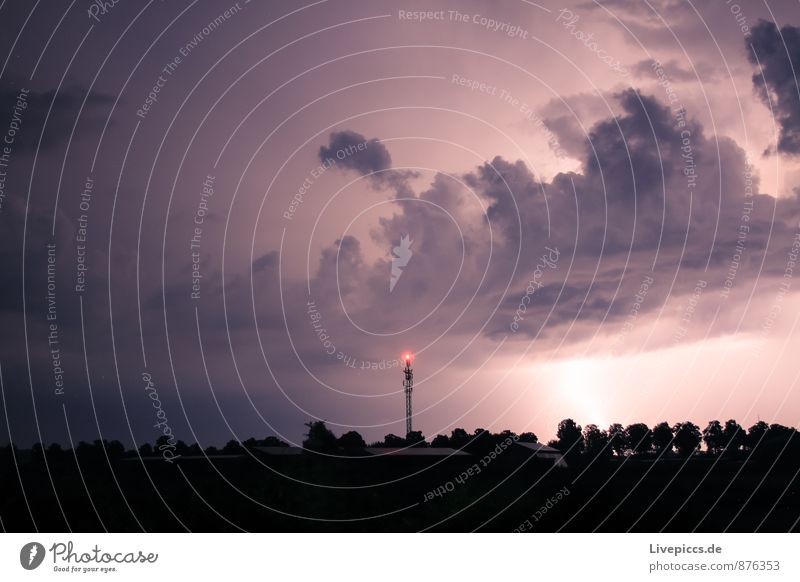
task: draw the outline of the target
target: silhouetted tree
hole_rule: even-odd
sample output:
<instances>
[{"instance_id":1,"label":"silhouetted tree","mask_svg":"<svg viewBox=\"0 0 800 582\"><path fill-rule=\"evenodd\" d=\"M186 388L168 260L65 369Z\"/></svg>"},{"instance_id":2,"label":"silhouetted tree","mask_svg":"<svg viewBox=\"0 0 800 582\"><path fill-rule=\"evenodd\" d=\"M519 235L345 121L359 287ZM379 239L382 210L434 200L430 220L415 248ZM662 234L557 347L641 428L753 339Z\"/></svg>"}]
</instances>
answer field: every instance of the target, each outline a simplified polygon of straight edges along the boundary
<instances>
[{"instance_id":1,"label":"silhouetted tree","mask_svg":"<svg viewBox=\"0 0 800 582\"><path fill-rule=\"evenodd\" d=\"M145 443L137 450L139 450L139 454L143 457L148 457L153 455L154 454L152 445L148 444L150 443Z\"/></svg>"},{"instance_id":2,"label":"silhouetted tree","mask_svg":"<svg viewBox=\"0 0 800 582\"><path fill-rule=\"evenodd\" d=\"M285 442L279 438L275 436L270 435L259 441L259 446L272 447L289 447L289 444Z\"/></svg>"},{"instance_id":3,"label":"silhouetted tree","mask_svg":"<svg viewBox=\"0 0 800 582\"><path fill-rule=\"evenodd\" d=\"M665 421L653 426L652 435L653 444L659 453L669 453L672 449L673 431L669 424Z\"/></svg>"},{"instance_id":4,"label":"silhouetted tree","mask_svg":"<svg viewBox=\"0 0 800 582\"><path fill-rule=\"evenodd\" d=\"M596 457L599 455L608 456L612 453L608 446L609 440L608 434L604 431L600 429L594 424L589 424L584 428L583 435L587 454L591 457Z\"/></svg>"},{"instance_id":5,"label":"silhouetted tree","mask_svg":"<svg viewBox=\"0 0 800 582\"><path fill-rule=\"evenodd\" d=\"M786 440L794 431L794 429L780 424L774 423L769 426L769 430L767 432L767 438L777 438L782 440Z\"/></svg>"},{"instance_id":6,"label":"silhouetted tree","mask_svg":"<svg viewBox=\"0 0 800 582\"><path fill-rule=\"evenodd\" d=\"M759 421L749 428L745 441L746 448L751 451L757 447L769 429L769 425L763 421Z\"/></svg>"},{"instance_id":7,"label":"silhouetted tree","mask_svg":"<svg viewBox=\"0 0 800 582\"><path fill-rule=\"evenodd\" d=\"M405 440L398 436L390 433L384 437L383 446L388 447L397 448L406 446Z\"/></svg>"},{"instance_id":8,"label":"silhouetted tree","mask_svg":"<svg viewBox=\"0 0 800 582\"><path fill-rule=\"evenodd\" d=\"M177 442L173 439L171 439L165 435L162 435L156 440L155 445L155 449L156 455L166 448L174 448ZM237 445L238 448L238 441L234 441Z\"/></svg>"},{"instance_id":9,"label":"silhouetted tree","mask_svg":"<svg viewBox=\"0 0 800 582\"><path fill-rule=\"evenodd\" d=\"M425 438L421 431L412 431L407 434L405 442L405 446L418 447L426 447L427 445Z\"/></svg>"},{"instance_id":10,"label":"silhouetted tree","mask_svg":"<svg viewBox=\"0 0 800 582\"><path fill-rule=\"evenodd\" d=\"M538 443L538 438L536 434L532 432L522 432L519 437L519 442Z\"/></svg>"},{"instance_id":11,"label":"silhouetted tree","mask_svg":"<svg viewBox=\"0 0 800 582\"><path fill-rule=\"evenodd\" d=\"M689 421L678 423L673 427L674 435L674 443L678 453L684 456L690 456L697 450L701 442L702 435L698 426Z\"/></svg>"},{"instance_id":12,"label":"silhouetted tree","mask_svg":"<svg viewBox=\"0 0 800 582\"><path fill-rule=\"evenodd\" d=\"M734 455L740 452L745 443L746 437L746 433L743 427L737 423L734 419L730 419L724 424L723 432L726 442L726 453L729 454Z\"/></svg>"},{"instance_id":13,"label":"silhouetted tree","mask_svg":"<svg viewBox=\"0 0 800 582\"><path fill-rule=\"evenodd\" d=\"M62 459L64 452L60 444L56 443L52 443L46 448L46 453L48 460L58 461Z\"/></svg>"},{"instance_id":14,"label":"silhouetted tree","mask_svg":"<svg viewBox=\"0 0 800 582\"><path fill-rule=\"evenodd\" d=\"M617 457L622 457L626 448L625 435L625 431L622 425L618 423L614 423L608 428L609 445L610 447Z\"/></svg>"},{"instance_id":15,"label":"silhouetted tree","mask_svg":"<svg viewBox=\"0 0 800 582\"><path fill-rule=\"evenodd\" d=\"M222 454L242 454L241 446L239 442L235 440L229 440L225 445L222 450Z\"/></svg>"},{"instance_id":16,"label":"silhouetted tree","mask_svg":"<svg viewBox=\"0 0 800 582\"><path fill-rule=\"evenodd\" d=\"M703 431L703 441L705 442L708 452L713 455L718 455L725 447L726 443L722 425L718 420L712 420Z\"/></svg>"},{"instance_id":17,"label":"silhouetted tree","mask_svg":"<svg viewBox=\"0 0 800 582\"><path fill-rule=\"evenodd\" d=\"M437 435L433 439L430 446L436 448L448 448L451 446L449 438L445 435Z\"/></svg>"},{"instance_id":18,"label":"silhouetted tree","mask_svg":"<svg viewBox=\"0 0 800 582\"><path fill-rule=\"evenodd\" d=\"M795 429L778 424L772 424L767 431L765 441L765 452L770 458L777 459L780 457L792 457L797 451L797 447L799 439Z\"/></svg>"},{"instance_id":19,"label":"silhouetted tree","mask_svg":"<svg viewBox=\"0 0 800 582\"><path fill-rule=\"evenodd\" d=\"M324 421L313 421L304 424L309 429L306 434L306 438L303 442L303 448L306 450L331 454L337 452L337 440L333 432L326 426Z\"/></svg>"},{"instance_id":20,"label":"silhouetted tree","mask_svg":"<svg viewBox=\"0 0 800 582\"><path fill-rule=\"evenodd\" d=\"M469 442L470 438L469 434L462 428L456 428L451 432L450 441L452 448L462 448Z\"/></svg>"},{"instance_id":21,"label":"silhouetted tree","mask_svg":"<svg viewBox=\"0 0 800 582\"><path fill-rule=\"evenodd\" d=\"M102 452L95 447L83 441L80 441L74 450L77 457L80 462L97 462L101 460L102 456Z\"/></svg>"},{"instance_id":22,"label":"silhouetted tree","mask_svg":"<svg viewBox=\"0 0 800 582\"><path fill-rule=\"evenodd\" d=\"M75 449L75 453L81 462L100 463L107 463L107 460L116 460L122 458L125 454L125 446L119 441L110 441L104 440L94 440L91 445L85 442L81 441Z\"/></svg>"},{"instance_id":23,"label":"silhouetted tree","mask_svg":"<svg viewBox=\"0 0 800 582\"><path fill-rule=\"evenodd\" d=\"M520 436L510 430L507 429L495 435L495 440L500 441L504 441L510 438L513 440L518 440Z\"/></svg>"},{"instance_id":24,"label":"silhouetted tree","mask_svg":"<svg viewBox=\"0 0 800 582\"><path fill-rule=\"evenodd\" d=\"M44 448L41 442L37 442L32 445L31 452L31 456L32 460L36 463L40 463L44 461Z\"/></svg>"},{"instance_id":25,"label":"silhouetted tree","mask_svg":"<svg viewBox=\"0 0 800 582\"><path fill-rule=\"evenodd\" d=\"M341 435L338 440L338 444L346 453L350 453L362 451L366 447L366 443L361 435L356 431L350 431Z\"/></svg>"},{"instance_id":26,"label":"silhouetted tree","mask_svg":"<svg viewBox=\"0 0 800 582\"><path fill-rule=\"evenodd\" d=\"M498 435L494 435L484 429L480 428L475 430L466 447L466 451L472 454L483 456L493 449L494 449L498 442Z\"/></svg>"},{"instance_id":27,"label":"silhouetted tree","mask_svg":"<svg viewBox=\"0 0 800 582\"><path fill-rule=\"evenodd\" d=\"M118 440L107 441L103 440L102 444L105 448L105 452L110 460L117 460L123 458L125 455L125 446ZM96 444L101 441L95 441Z\"/></svg>"},{"instance_id":28,"label":"silhouetted tree","mask_svg":"<svg viewBox=\"0 0 800 582\"><path fill-rule=\"evenodd\" d=\"M557 433L557 443L556 447L568 458L573 458L578 455L583 451L584 444L581 426L576 424L573 419L564 419L559 423Z\"/></svg>"},{"instance_id":29,"label":"silhouetted tree","mask_svg":"<svg viewBox=\"0 0 800 582\"><path fill-rule=\"evenodd\" d=\"M633 454L639 454L649 452L652 446L652 434L648 426L643 423L635 423L628 426L625 430L625 440L627 449Z\"/></svg>"},{"instance_id":30,"label":"silhouetted tree","mask_svg":"<svg viewBox=\"0 0 800 582\"><path fill-rule=\"evenodd\" d=\"M745 447L754 459L758 459L771 460L775 461L786 453L786 448L794 433L794 429L777 424L768 425L765 421L759 421L748 429L745 441Z\"/></svg>"}]
</instances>

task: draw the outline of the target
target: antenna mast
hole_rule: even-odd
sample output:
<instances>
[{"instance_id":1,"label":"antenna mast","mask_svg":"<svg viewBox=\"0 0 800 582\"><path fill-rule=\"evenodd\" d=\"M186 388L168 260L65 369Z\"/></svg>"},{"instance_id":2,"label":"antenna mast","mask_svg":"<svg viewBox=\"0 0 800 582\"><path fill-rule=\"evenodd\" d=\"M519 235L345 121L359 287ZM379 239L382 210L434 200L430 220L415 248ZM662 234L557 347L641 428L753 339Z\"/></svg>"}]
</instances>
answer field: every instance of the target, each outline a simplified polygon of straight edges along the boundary
<instances>
[{"instance_id":1,"label":"antenna mast","mask_svg":"<svg viewBox=\"0 0 800 582\"><path fill-rule=\"evenodd\" d=\"M411 366L412 355L407 353L404 357L405 362L403 386L405 395L406 409L406 436L412 432L412 402L413 380L413 371Z\"/></svg>"}]
</instances>

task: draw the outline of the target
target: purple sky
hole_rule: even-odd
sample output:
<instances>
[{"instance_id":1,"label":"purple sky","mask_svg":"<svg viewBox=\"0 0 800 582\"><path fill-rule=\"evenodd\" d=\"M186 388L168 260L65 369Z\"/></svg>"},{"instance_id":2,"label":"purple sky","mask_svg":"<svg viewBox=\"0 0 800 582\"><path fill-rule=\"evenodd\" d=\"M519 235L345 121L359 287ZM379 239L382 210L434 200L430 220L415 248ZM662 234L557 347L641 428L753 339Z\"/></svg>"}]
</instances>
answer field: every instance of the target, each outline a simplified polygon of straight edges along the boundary
<instances>
[{"instance_id":1,"label":"purple sky","mask_svg":"<svg viewBox=\"0 0 800 582\"><path fill-rule=\"evenodd\" d=\"M85 1L56 6L9 0L0 4L0 139L11 138L0 186L0 311L3 394L0 441L31 442L105 437L152 443L160 434L142 374L150 374L169 425L179 438L204 445L273 434L297 444L308 419L324 419L338 433L355 428L369 441L404 432L402 376L395 360L406 350L415 352L414 426L430 437L459 427L534 431L545 441L566 416L583 425L734 418L747 427L759 419L796 426L800 412L796 362L800 284L792 278L800 234L800 27L796 2L528 2L524 1L400 2L121 2L102 14ZM81 266L86 266L84 288L75 290ZM47 244L56 245L49 278Z\"/></svg>"}]
</instances>

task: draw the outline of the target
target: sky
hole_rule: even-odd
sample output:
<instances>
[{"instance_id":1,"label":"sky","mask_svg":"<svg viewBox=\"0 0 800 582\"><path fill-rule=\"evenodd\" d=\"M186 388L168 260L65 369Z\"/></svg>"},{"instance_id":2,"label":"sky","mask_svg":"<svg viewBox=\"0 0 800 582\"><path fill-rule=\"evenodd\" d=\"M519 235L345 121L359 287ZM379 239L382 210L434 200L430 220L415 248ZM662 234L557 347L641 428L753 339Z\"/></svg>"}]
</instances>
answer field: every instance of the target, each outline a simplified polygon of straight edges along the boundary
<instances>
[{"instance_id":1,"label":"sky","mask_svg":"<svg viewBox=\"0 0 800 582\"><path fill-rule=\"evenodd\" d=\"M336 1L296 2L125 1L106 7L82 0L54 5L10 0L0 3L0 380L0 443L71 442L104 438L139 444L155 441L166 425L178 438L206 446L270 434L299 445L306 421L322 419L338 434L357 429L369 442L405 432L401 354L414 353L414 427L430 437L456 428L531 431L547 441L563 417L585 424L735 420L747 427L759 420L797 426L800 415L797 369L800 257L800 13L795 2L676 1L530 2L524 0L440 2Z\"/></svg>"}]
</instances>

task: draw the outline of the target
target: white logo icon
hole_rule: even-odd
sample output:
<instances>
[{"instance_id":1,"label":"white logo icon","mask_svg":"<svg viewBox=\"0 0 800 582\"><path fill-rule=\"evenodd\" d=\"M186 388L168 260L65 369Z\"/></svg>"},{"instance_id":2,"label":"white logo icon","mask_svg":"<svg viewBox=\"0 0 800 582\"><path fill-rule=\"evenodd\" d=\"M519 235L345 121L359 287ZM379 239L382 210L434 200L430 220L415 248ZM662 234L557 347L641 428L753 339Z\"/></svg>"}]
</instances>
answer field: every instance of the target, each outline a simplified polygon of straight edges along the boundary
<instances>
[{"instance_id":1,"label":"white logo icon","mask_svg":"<svg viewBox=\"0 0 800 582\"><path fill-rule=\"evenodd\" d=\"M389 288L391 294L399 279L402 274L402 270L407 266L413 254L410 247L413 242L410 239L408 234L402 236L399 246L393 247L393 255L391 265L391 274Z\"/></svg>"}]
</instances>

